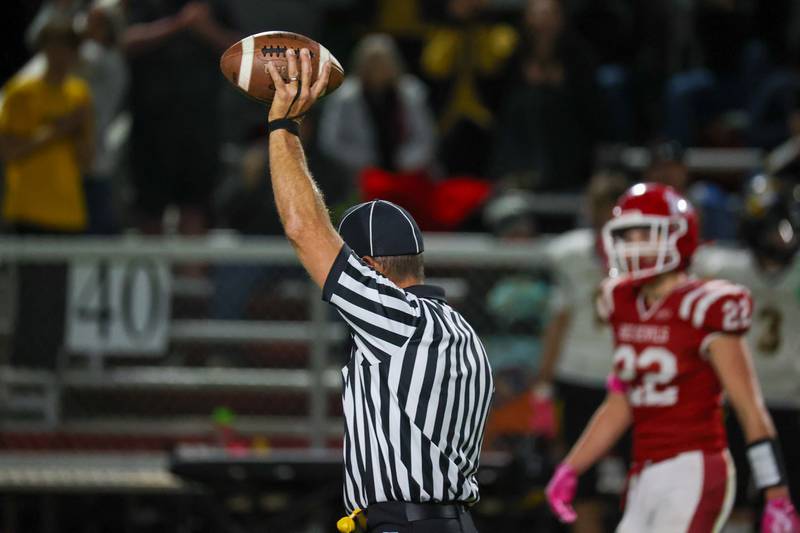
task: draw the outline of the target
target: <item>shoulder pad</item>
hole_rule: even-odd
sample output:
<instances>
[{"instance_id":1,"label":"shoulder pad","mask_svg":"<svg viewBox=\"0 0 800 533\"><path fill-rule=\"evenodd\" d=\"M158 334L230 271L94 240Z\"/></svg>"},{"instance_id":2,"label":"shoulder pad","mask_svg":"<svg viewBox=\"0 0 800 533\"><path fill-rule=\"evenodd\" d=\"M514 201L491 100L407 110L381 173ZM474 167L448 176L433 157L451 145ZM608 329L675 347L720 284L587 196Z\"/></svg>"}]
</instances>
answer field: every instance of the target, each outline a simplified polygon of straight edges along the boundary
<instances>
[{"instance_id":1,"label":"shoulder pad","mask_svg":"<svg viewBox=\"0 0 800 533\"><path fill-rule=\"evenodd\" d=\"M679 317L683 320L691 323L695 328L728 333L745 333L750 327L753 304L749 290L743 286L723 280L710 280L702 282L685 294L681 301L679 309Z\"/></svg>"},{"instance_id":2,"label":"shoulder pad","mask_svg":"<svg viewBox=\"0 0 800 533\"><path fill-rule=\"evenodd\" d=\"M611 320L616 306L616 299L617 289L625 284L626 279L621 276L616 278L605 278L600 284L595 304L598 315L603 321L607 322Z\"/></svg>"}]
</instances>

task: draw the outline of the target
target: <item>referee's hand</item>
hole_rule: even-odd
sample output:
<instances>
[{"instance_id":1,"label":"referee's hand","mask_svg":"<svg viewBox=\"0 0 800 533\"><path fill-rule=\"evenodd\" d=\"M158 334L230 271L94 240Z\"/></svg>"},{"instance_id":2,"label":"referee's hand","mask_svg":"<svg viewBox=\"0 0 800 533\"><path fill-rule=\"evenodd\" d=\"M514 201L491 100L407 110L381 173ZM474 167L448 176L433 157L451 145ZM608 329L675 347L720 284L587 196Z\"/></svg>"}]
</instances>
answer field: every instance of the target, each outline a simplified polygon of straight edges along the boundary
<instances>
[{"instance_id":1,"label":"referee's hand","mask_svg":"<svg viewBox=\"0 0 800 533\"><path fill-rule=\"evenodd\" d=\"M272 61L267 63L267 68L275 86L275 95L270 107L269 116L270 121L287 118L292 119L300 117L310 109L327 87L331 68L330 61L326 62L319 77L313 85L309 82L312 78L311 57L308 49L304 48L300 50L300 68L298 69L297 55L293 49L288 49L286 53L288 65L288 81L284 81Z\"/></svg>"}]
</instances>

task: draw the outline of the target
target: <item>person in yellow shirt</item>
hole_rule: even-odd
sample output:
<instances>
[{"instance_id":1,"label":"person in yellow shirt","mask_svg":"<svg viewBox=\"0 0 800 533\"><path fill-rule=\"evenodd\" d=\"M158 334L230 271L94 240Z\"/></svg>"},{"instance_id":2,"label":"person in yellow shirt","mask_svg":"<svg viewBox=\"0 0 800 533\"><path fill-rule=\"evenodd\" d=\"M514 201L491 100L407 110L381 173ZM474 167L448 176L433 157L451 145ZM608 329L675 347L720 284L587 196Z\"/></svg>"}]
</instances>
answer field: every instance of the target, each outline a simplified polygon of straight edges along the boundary
<instances>
[{"instance_id":1,"label":"person in yellow shirt","mask_svg":"<svg viewBox=\"0 0 800 533\"><path fill-rule=\"evenodd\" d=\"M420 58L421 73L431 86L431 100L439 124L439 156L447 174L487 177L490 169L489 151L496 127L495 116L512 75L520 38L518 32L510 25L492 22L485 16L490 3L486 0L448 0L440 3L445 6L445 18L442 23L430 27ZM430 2L432 8L438 2Z\"/></svg>"},{"instance_id":2,"label":"person in yellow shirt","mask_svg":"<svg viewBox=\"0 0 800 533\"><path fill-rule=\"evenodd\" d=\"M0 110L0 158L4 164L5 190L2 206L3 217L12 232L21 235L75 235L85 230L87 222L83 183L83 172L93 158L93 120L90 91L86 83L70 73L76 61L80 40L69 20L53 18L42 27L37 36L37 46L45 55L47 66L41 74L19 74L4 87L5 99ZM64 314L66 305L66 267L63 263L21 263L17 270L17 302L13 344L9 359L12 365L54 369L63 343Z\"/></svg>"},{"instance_id":3,"label":"person in yellow shirt","mask_svg":"<svg viewBox=\"0 0 800 533\"><path fill-rule=\"evenodd\" d=\"M0 152L5 172L5 192L2 209L4 219L19 233L78 233L85 229L87 220L82 179L83 171L92 160L93 142L91 97L88 85L70 72L76 61L80 40L69 21L54 19L41 28L36 44L44 53L48 65L41 75L17 75L4 88L5 100L0 111Z\"/></svg>"}]
</instances>

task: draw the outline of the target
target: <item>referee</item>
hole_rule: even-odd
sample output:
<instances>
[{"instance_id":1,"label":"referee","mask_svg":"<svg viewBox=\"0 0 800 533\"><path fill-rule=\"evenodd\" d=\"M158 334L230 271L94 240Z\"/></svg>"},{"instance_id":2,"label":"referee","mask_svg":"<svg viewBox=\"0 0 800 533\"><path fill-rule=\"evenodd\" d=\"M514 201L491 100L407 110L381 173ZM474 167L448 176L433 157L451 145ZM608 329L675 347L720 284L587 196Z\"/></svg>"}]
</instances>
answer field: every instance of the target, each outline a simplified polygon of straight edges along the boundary
<instances>
[{"instance_id":1,"label":"referee","mask_svg":"<svg viewBox=\"0 0 800 533\"><path fill-rule=\"evenodd\" d=\"M313 280L323 288L323 298L336 308L349 327L353 347L347 365L342 369L344 380L343 403L345 418L344 457L344 500L348 512L365 509L367 531L376 533L477 532L466 508L478 500L477 472L486 418L494 389L490 367L482 343L466 320L448 305L442 289L423 284L423 238L413 218L403 209L391 203L379 200L354 206L344 214L338 233L332 227L326 206L309 172L297 133L297 118L310 108L326 87L331 67L326 64L318 81L309 87L311 68L307 49L300 52L300 73L296 55L288 49L288 81L283 80L273 64L268 67L277 90L269 112L270 167L275 201L287 236Z\"/></svg>"}]
</instances>

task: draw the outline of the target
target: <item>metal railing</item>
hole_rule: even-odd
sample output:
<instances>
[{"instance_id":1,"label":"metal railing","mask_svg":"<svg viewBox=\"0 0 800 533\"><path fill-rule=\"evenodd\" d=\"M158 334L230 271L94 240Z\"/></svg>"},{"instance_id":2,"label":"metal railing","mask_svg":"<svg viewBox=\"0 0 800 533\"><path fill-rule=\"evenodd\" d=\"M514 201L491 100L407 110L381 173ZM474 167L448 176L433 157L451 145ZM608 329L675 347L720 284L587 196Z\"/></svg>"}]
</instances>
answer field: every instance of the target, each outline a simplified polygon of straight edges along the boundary
<instances>
[{"instance_id":1,"label":"metal railing","mask_svg":"<svg viewBox=\"0 0 800 533\"><path fill-rule=\"evenodd\" d=\"M260 368L219 366L192 367L174 363L168 353L138 358L133 365L117 364L117 354L100 350L68 355L67 362L52 370L26 370L5 365L0 374L0 400L5 396L6 413L0 421L6 430L25 431L39 429L93 433L131 433L183 435L196 435L208 429L209 417L194 413L165 417L109 413L105 416L74 416L64 412L64 391L77 391L91 403L95 393L148 397L163 393L209 395L224 392L243 394L258 393L293 394L305 398L306 414L279 416L243 413L236 419L236 429L244 433L307 437L312 448L321 448L342 430L338 418L330 414L329 401L340 387L340 373L331 356L346 341L346 330L320 298L320 289L304 278L285 281L304 288L305 296L300 295L298 305L306 306L301 316L269 318L252 317L217 319L211 316L169 317L167 329L168 344L193 343L206 347L264 343L302 345L307 354L301 367ZM240 238L225 234L203 238L139 237L54 239L46 238L0 238L0 260L1 264L62 263L151 260L166 263L176 277L175 264L200 263L207 265L231 265L246 264L276 267L299 267L295 254L284 238ZM457 301L465 299L470 287L465 279L479 270L506 269L526 270L543 266L542 239L529 243L503 243L484 235L446 235L426 235L425 261L429 271L441 271L440 279L429 280L445 285ZM17 414L38 412L40 420Z\"/></svg>"}]
</instances>

